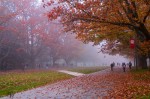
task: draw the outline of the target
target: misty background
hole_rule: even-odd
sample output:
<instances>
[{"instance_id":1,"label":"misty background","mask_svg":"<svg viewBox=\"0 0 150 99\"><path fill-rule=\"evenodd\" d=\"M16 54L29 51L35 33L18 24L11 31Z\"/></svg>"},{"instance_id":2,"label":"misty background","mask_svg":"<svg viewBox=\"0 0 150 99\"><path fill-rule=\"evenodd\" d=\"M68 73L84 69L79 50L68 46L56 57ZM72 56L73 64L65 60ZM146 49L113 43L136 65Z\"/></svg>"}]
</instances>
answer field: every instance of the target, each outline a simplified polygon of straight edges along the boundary
<instances>
[{"instance_id":1,"label":"misty background","mask_svg":"<svg viewBox=\"0 0 150 99\"><path fill-rule=\"evenodd\" d=\"M0 3L1 8L0 11L0 66L0 70L19 69L40 69L61 66L67 66L71 67L76 66L108 66L113 62L118 63L126 62L130 61L122 56L117 55L113 56L106 54L101 53L100 50L100 46L92 46L93 44L92 43L84 44L80 41L76 39L75 40L75 35L72 33L66 33L63 29L63 28L62 24L58 23L58 20L52 21L48 20L48 18L46 14L51 8L44 8L43 5L40 0L22 0L18 1L14 0L1 0Z\"/></svg>"},{"instance_id":2,"label":"misty background","mask_svg":"<svg viewBox=\"0 0 150 99\"><path fill-rule=\"evenodd\" d=\"M87 44L84 44L85 53L84 51L83 54L82 59L83 63L85 61L87 63L86 66L94 66L92 65L97 66L108 66L113 62L117 63L121 63L123 62L127 63L132 60L130 60L127 58L123 56L117 55L119 54L115 55L103 54L104 53L100 52L100 46L93 46L93 44L91 43Z\"/></svg>"}]
</instances>

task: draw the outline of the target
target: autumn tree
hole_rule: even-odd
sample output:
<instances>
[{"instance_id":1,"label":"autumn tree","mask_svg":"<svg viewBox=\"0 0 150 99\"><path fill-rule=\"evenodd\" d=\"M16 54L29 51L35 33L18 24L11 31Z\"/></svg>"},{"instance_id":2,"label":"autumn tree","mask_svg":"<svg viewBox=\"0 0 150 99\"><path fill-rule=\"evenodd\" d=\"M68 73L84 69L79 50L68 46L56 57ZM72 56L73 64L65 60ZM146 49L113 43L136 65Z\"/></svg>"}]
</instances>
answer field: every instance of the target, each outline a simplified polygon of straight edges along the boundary
<instances>
[{"instance_id":1,"label":"autumn tree","mask_svg":"<svg viewBox=\"0 0 150 99\"><path fill-rule=\"evenodd\" d=\"M4 69L10 68L15 68L16 63L15 59L18 60L18 64L21 62L17 59L19 59L19 55L16 55L17 51L18 53L17 49L21 46L16 43L19 40L17 39L18 33L17 35L18 31L14 28L12 28L12 24L10 27L10 23L13 23L14 21L14 20L21 10L22 9L15 9L18 7L14 5L16 4L15 0L1 0L0 3L0 13L1 11L0 16L0 66L1 64L0 69L6 70ZM11 67L11 65L15 65L13 66ZM16 56L15 58L13 57Z\"/></svg>"},{"instance_id":2,"label":"autumn tree","mask_svg":"<svg viewBox=\"0 0 150 99\"><path fill-rule=\"evenodd\" d=\"M74 54L67 54L66 53L71 46L64 42L62 41L67 40L64 36L65 34L61 31L62 27L63 26L59 23L51 23L47 21L47 15L46 17L44 13L45 13L47 9L44 9L41 3L36 0L22 0L18 1L14 0L1 0L0 3L0 12L1 10L0 17L0 70L15 69L24 69L25 65L27 65L27 68L39 68L39 64L43 67L47 64L51 62L55 63L55 61L61 58L65 58L66 55L68 55L70 58L75 56L72 55ZM68 38L68 40L70 39L72 38ZM72 50L76 50L78 49L74 49Z\"/></svg>"},{"instance_id":3,"label":"autumn tree","mask_svg":"<svg viewBox=\"0 0 150 99\"><path fill-rule=\"evenodd\" d=\"M62 24L57 22L58 21L56 21L46 26L44 25L45 28L49 28L45 38L45 43L49 50L48 49L48 54L51 58L53 62L53 65L56 66L55 62L59 59L64 59L66 61L66 65L71 65L69 64L71 60L75 60L78 56L79 58L79 54L82 48L80 45L81 43L78 41L74 39L74 36L67 33L65 33L61 30L63 30Z\"/></svg>"},{"instance_id":4,"label":"autumn tree","mask_svg":"<svg viewBox=\"0 0 150 99\"><path fill-rule=\"evenodd\" d=\"M62 40L61 40L63 33L61 32L61 28L62 28L59 24L51 23L49 24L46 25L46 27L43 23L45 29L46 35L45 33L44 43L47 47L49 49L47 55L49 55L49 58L50 56L52 60L51 60L53 65L56 65L55 62L57 59L60 59L60 56L62 52L62 42L61 44Z\"/></svg>"},{"instance_id":5,"label":"autumn tree","mask_svg":"<svg viewBox=\"0 0 150 99\"><path fill-rule=\"evenodd\" d=\"M45 2L44 7L49 6L50 6L54 9L49 10L48 16L50 20L59 19L63 24L66 31L71 31L77 34L77 38L82 40L84 42L93 42L98 45L101 41L105 40L106 42L104 51L110 53L116 50L120 51L120 53L122 48L128 48L129 44L129 39L134 38L136 38L138 42L136 42L136 48L139 50L143 51L139 43L140 42L149 42L150 40L150 24L149 26L150 20L150 1L148 0L60 0L54 1L56 0L50 0L49 2ZM142 66L143 68L147 68L146 62L146 58L149 57L149 50L147 56L142 54L138 54L138 65Z\"/></svg>"},{"instance_id":6,"label":"autumn tree","mask_svg":"<svg viewBox=\"0 0 150 99\"><path fill-rule=\"evenodd\" d=\"M60 56L65 60L67 66L72 65L74 65L69 63L72 61L77 61L78 58L81 57L81 54L83 50L83 46L82 46L81 42L80 42L76 40L75 41L75 36L68 33L64 33L64 35L62 37L62 43L61 52L62 52Z\"/></svg>"},{"instance_id":7,"label":"autumn tree","mask_svg":"<svg viewBox=\"0 0 150 99\"><path fill-rule=\"evenodd\" d=\"M7 65L8 63L11 68L16 69L13 67L18 66L17 68L25 68L23 67L25 63L32 64L30 67L35 67L34 62L38 56L41 52L41 51L44 47L43 41L44 39L44 33L38 30L42 29L41 30L43 29L42 23L44 23L45 24L43 20L46 20L41 16L45 16L43 15L43 11L41 12L37 10L40 9L35 0L29 1L19 0L21 1L11 0L2 0L0 4L1 5L1 9L0 10L2 13L0 13L0 19L1 17L0 24L0 35L1 39L0 48L0 56L1 68L3 68L7 69ZM42 14L38 17L36 15L36 13ZM40 7L43 8L42 6Z\"/></svg>"}]
</instances>

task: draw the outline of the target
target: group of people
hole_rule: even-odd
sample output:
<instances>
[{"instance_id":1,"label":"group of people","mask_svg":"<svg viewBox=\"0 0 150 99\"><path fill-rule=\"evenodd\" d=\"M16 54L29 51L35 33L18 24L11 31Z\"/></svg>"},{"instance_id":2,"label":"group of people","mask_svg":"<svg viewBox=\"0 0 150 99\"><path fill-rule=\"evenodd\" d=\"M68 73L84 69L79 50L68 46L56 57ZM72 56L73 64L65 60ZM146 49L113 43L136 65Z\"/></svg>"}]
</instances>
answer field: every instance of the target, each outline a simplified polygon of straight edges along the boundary
<instances>
[{"instance_id":1,"label":"group of people","mask_svg":"<svg viewBox=\"0 0 150 99\"><path fill-rule=\"evenodd\" d=\"M122 67L124 72L126 71L126 66L130 66L129 67L130 70L132 66L131 60L130 62L126 64L125 62L122 63ZM115 64L114 62L110 64L111 68L111 71L113 71L113 66L114 68ZM117 63L117 66L120 66L120 63Z\"/></svg>"}]
</instances>

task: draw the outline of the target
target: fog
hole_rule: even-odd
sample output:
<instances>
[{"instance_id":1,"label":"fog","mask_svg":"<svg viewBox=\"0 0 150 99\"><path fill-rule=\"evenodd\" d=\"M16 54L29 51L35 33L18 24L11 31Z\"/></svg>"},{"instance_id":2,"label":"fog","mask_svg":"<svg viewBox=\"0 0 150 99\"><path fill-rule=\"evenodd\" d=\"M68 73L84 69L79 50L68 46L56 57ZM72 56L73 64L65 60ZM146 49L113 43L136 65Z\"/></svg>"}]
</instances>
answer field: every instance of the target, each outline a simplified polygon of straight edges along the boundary
<instances>
[{"instance_id":1,"label":"fog","mask_svg":"<svg viewBox=\"0 0 150 99\"><path fill-rule=\"evenodd\" d=\"M95 46L94 47L92 43L85 44L74 38L76 37L70 30L70 33L65 33L68 32L63 30L64 28L62 24L57 21L59 20L52 21L48 21L48 17L44 14L52 8L45 8L41 5L39 0L20 0L19 2L14 0L2 0L0 4L1 8L0 11L3 13L0 13L0 38L1 36L0 43L0 70L19 69L37 69L48 68L58 66L109 66L111 62L120 63L124 62L128 62L128 59L118 55L114 56L108 55L109 54L98 53L100 50L100 46Z\"/></svg>"},{"instance_id":2,"label":"fog","mask_svg":"<svg viewBox=\"0 0 150 99\"><path fill-rule=\"evenodd\" d=\"M78 59L79 64L78 62L78 66L109 66L112 62L119 63L126 62L126 63L130 61L130 60L124 57L117 54L118 55L114 55L104 54L101 52L100 51L100 46L93 46L93 44L91 43L87 44L83 44L84 53L83 51L81 56L79 61Z\"/></svg>"}]
</instances>

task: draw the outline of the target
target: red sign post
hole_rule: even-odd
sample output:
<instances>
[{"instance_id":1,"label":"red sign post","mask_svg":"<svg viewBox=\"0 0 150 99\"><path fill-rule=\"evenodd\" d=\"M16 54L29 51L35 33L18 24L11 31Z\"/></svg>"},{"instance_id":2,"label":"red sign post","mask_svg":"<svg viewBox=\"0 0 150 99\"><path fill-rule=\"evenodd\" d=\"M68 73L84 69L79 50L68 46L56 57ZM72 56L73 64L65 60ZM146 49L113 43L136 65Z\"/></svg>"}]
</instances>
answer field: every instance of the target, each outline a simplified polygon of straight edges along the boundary
<instances>
[{"instance_id":1,"label":"red sign post","mask_svg":"<svg viewBox=\"0 0 150 99\"><path fill-rule=\"evenodd\" d=\"M135 40L134 39L130 39L130 48L133 49L135 48Z\"/></svg>"}]
</instances>

